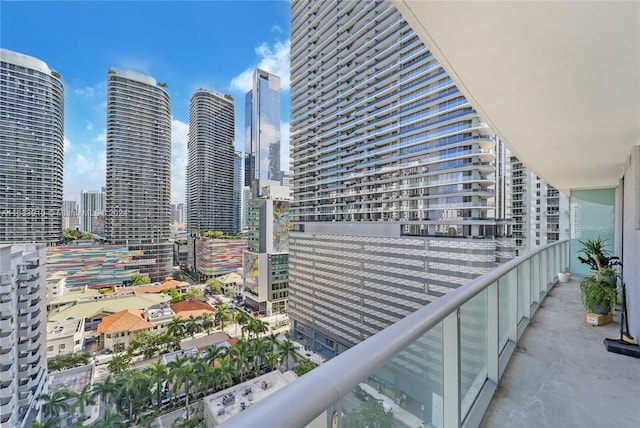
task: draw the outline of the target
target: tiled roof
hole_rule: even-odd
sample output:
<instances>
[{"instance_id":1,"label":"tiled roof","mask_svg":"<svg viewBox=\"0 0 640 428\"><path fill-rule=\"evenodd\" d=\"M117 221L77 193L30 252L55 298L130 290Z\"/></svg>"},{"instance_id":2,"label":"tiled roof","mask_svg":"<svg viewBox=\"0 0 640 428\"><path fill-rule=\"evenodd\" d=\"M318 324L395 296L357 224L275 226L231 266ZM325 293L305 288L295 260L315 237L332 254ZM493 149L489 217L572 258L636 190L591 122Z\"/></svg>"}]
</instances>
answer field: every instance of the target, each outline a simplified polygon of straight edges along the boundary
<instances>
[{"instance_id":1,"label":"tiled roof","mask_svg":"<svg viewBox=\"0 0 640 428\"><path fill-rule=\"evenodd\" d=\"M66 308L60 312L56 311L49 313L48 321L60 321L72 318L74 319L85 318L90 319L101 313L108 314L114 314L130 308L139 309L169 301L170 297L163 294L143 294L134 296L125 296L117 298L99 298L96 295L96 300L79 302L71 307Z\"/></svg>"},{"instance_id":2,"label":"tiled roof","mask_svg":"<svg viewBox=\"0 0 640 428\"><path fill-rule=\"evenodd\" d=\"M198 311L213 312L216 310L209 304L193 298L188 298L182 301L171 305L171 307L177 317L179 313L184 312Z\"/></svg>"},{"instance_id":3,"label":"tiled roof","mask_svg":"<svg viewBox=\"0 0 640 428\"><path fill-rule=\"evenodd\" d=\"M143 311L139 310L128 309L117 313L104 317L98 326L97 329L99 333L112 333L128 331L135 331L152 328L154 326L143 318Z\"/></svg>"}]
</instances>

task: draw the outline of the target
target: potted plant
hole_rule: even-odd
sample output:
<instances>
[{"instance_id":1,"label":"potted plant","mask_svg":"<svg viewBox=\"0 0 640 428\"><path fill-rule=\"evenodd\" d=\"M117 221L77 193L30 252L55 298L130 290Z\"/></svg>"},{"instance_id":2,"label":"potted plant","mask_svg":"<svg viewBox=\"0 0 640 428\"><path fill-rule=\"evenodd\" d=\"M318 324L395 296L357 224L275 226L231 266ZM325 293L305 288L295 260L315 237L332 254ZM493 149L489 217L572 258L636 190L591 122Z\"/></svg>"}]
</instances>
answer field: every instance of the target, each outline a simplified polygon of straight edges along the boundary
<instances>
[{"instance_id":1,"label":"potted plant","mask_svg":"<svg viewBox=\"0 0 640 428\"><path fill-rule=\"evenodd\" d=\"M586 257L577 256L580 262L588 265L592 271L599 271L604 268L612 268L615 266L622 266L618 256L611 256L609 252L605 248L605 241L598 237L597 239L591 240L579 241L583 248L579 251Z\"/></svg>"},{"instance_id":2,"label":"potted plant","mask_svg":"<svg viewBox=\"0 0 640 428\"><path fill-rule=\"evenodd\" d=\"M608 315L614 311L617 299L616 284L609 275L596 272L595 274L582 280L580 285L584 306L590 313L598 315Z\"/></svg>"}]
</instances>

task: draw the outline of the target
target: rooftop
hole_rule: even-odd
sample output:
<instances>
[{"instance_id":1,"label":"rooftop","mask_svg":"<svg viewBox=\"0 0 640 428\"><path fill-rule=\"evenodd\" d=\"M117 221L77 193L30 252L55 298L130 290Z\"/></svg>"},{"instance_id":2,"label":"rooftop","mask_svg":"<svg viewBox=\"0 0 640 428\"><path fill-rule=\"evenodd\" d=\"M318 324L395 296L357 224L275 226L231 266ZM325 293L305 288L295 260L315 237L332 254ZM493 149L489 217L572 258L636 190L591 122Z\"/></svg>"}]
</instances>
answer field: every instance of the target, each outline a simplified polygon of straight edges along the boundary
<instances>
[{"instance_id":1,"label":"rooftop","mask_svg":"<svg viewBox=\"0 0 640 428\"><path fill-rule=\"evenodd\" d=\"M71 319L55 322L47 322L47 338L48 340L61 338L71 336L80 331L84 325L84 319Z\"/></svg>"},{"instance_id":2,"label":"rooftop","mask_svg":"<svg viewBox=\"0 0 640 428\"><path fill-rule=\"evenodd\" d=\"M155 325L145 319L142 310L127 309L112 315L107 316L103 318L101 323L97 327L98 332L113 333L129 331L137 331L151 328Z\"/></svg>"},{"instance_id":3,"label":"rooftop","mask_svg":"<svg viewBox=\"0 0 640 428\"><path fill-rule=\"evenodd\" d=\"M139 309L169 301L169 296L162 294L144 294L136 295L124 296L106 299L100 299L98 294L93 300L87 300L79 302L72 306L59 311L53 311L49 313L48 319L51 321L60 321L72 318L74 319L83 318L91 319L100 314L110 315L128 309Z\"/></svg>"}]
</instances>

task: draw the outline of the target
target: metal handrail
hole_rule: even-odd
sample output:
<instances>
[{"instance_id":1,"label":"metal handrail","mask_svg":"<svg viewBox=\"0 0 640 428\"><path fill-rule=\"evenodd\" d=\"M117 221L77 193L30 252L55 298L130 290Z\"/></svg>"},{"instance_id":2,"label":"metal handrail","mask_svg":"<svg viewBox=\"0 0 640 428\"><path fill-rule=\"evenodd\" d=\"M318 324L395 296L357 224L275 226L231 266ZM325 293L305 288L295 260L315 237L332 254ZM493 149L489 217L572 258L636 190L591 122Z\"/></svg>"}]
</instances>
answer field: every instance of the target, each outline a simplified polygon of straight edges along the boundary
<instances>
[{"instance_id":1,"label":"metal handrail","mask_svg":"<svg viewBox=\"0 0 640 428\"><path fill-rule=\"evenodd\" d=\"M550 248L564 244L565 240L541 247L495 268L441 297L309 372L302 377L222 424L225 428L266 427L304 427L379 368L477 295L521 264Z\"/></svg>"}]
</instances>

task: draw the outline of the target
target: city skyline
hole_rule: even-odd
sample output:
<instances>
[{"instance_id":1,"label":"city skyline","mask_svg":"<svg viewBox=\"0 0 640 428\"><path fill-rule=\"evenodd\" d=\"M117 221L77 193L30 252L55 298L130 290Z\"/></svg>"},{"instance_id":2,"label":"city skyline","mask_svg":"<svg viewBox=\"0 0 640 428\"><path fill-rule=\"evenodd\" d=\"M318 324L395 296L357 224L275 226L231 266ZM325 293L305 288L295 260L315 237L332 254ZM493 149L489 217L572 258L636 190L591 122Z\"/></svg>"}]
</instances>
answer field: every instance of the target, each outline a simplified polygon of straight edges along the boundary
<instances>
[{"instance_id":1,"label":"city skyline","mask_svg":"<svg viewBox=\"0 0 640 428\"><path fill-rule=\"evenodd\" d=\"M288 170L289 52L289 7L287 2L270 1L258 2L163 2L161 8L138 3L121 2L116 10L110 2L64 3L4 3L2 18L2 47L40 59L61 74L65 90L64 200L80 200L81 189L99 189L105 185L106 170L106 88L104 76L110 68L126 69L150 75L167 84L172 106L172 204L185 202L185 168L187 160L187 143L189 100L195 90L202 87L233 96L236 110L235 149L244 153L244 96L251 87L253 71L258 67L282 77L281 109L280 114L282 138L281 157L283 170ZM172 16L172 32L160 31L157 23L166 21L166 16ZM242 16L242 22L224 17ZM101 20L87 20L88 16L100 16ZM113 30L112 22L118 22L118 31ZM230 37L234 40L233 46L226 42ZM25 31L32 28L38 31Z\"/></svg>"}]
</instances>

